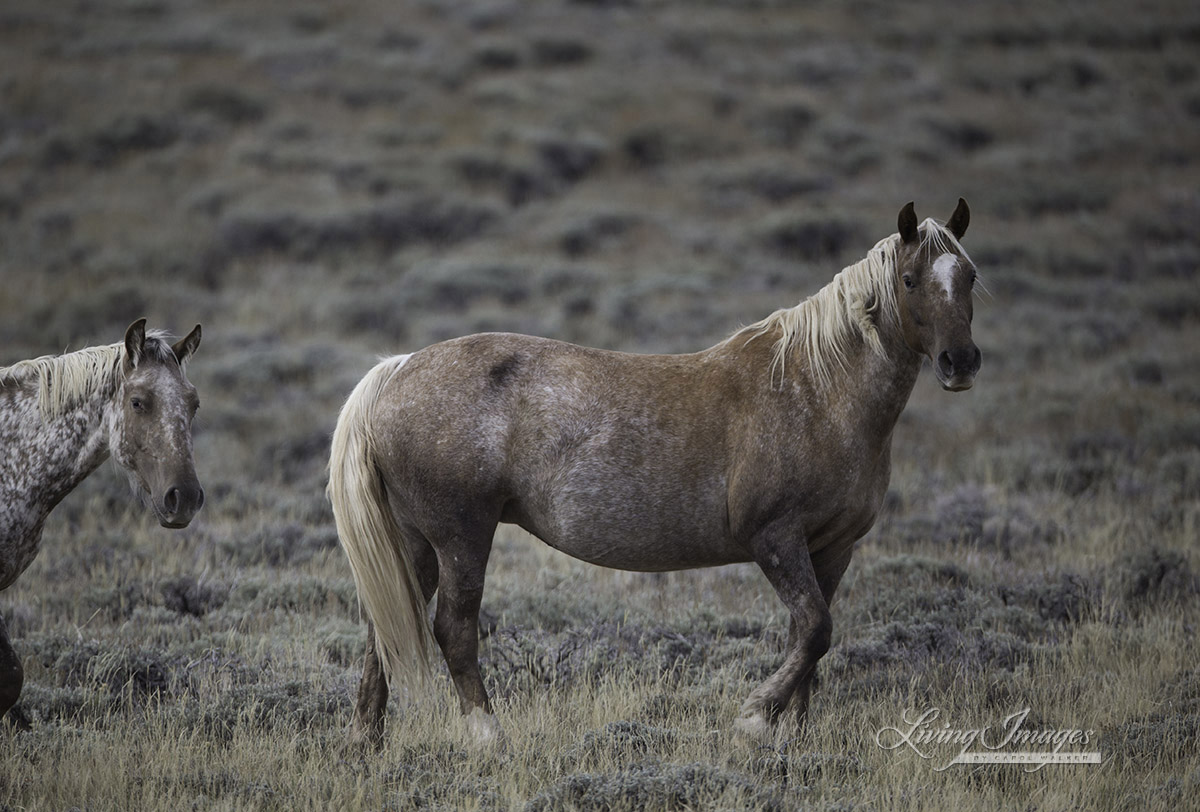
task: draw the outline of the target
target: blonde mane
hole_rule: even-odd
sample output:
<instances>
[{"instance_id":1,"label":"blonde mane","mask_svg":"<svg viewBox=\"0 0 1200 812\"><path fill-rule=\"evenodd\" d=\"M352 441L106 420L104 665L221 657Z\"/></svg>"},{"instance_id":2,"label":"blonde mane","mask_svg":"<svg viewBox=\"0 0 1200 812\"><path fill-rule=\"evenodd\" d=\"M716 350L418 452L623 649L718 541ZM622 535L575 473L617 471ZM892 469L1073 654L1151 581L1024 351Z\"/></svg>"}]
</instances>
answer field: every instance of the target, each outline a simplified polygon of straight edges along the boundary
<instances>
[{"instance_id":1,"label":"blonde mane","mask_svg":"<svg viewBox=\"0 0 1200 812\"><path fill-rule=\"evenodd\" d=\"M899 329L899 307L897 298L896 257L901 240L898 233L879 241L862 260L843 269L826 286L796 306L778 310L765 318L740 330L735 336L749 334L748 341L777 330L779 334L772 357L771 378L778 372L781 384L786 373L787 361L794 348L802 348L817 386L823 389L831 386L835 373L847 371L849 353L855 341L862 340L871 351L881 356L887 356L878 328ZM956 251L966 257L957 240L943 225L930 218L922 222L920 250Z\"/></svg>"},{"instance_id":2,"label":"blonde mane","mask_svg":"<svg viewBox=\"0 0 1200 812\"><path fill-rule=\"evenodd\" d=\"M108 397L114 393L119 382L126 353L123 341L113 344L86 348L58 356L50 355L18 362L8 367L0 368L0 386L10 383L22 383L37 380L39 412L45 421L60 416L97 396ZM144 354L162 360L175 356L164 334L156 331L147 334Z\"/></svg>"}]
</instances>

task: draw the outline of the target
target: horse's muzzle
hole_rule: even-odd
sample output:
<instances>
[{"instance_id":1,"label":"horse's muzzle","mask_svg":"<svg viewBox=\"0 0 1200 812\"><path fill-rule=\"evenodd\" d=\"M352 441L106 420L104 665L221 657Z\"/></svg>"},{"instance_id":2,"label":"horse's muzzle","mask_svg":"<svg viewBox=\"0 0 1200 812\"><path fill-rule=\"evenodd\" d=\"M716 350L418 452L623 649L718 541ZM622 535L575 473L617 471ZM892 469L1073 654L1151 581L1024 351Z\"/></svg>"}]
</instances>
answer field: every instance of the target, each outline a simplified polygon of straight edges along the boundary
<instances>
[{"instance_id":1,"label":"horse's muzzle","mask_svg":"<svg viewBox=\"0 0 1200 812\"><path fill-rule=\"evenodd\" d=\"M188 526L204 504L204 491L197 482L184 485L175 485L168 489L163 497L159 514L159 519L162 526L171 529L180 529Z\"/></svg>"},{"instance_id":2,"label":"horse's muzzle","mask_svg":"<svg viewBox=\"0 0 1200 812\"><path fill-rule=\"evenodd\" d=\"M982 354L976 345L970 344L956 348L952 351L944 350L937 357L934 362L935 373L943 388L948 391L964 391L971 388L982 363Z\"/></svg>"}]
</instances>

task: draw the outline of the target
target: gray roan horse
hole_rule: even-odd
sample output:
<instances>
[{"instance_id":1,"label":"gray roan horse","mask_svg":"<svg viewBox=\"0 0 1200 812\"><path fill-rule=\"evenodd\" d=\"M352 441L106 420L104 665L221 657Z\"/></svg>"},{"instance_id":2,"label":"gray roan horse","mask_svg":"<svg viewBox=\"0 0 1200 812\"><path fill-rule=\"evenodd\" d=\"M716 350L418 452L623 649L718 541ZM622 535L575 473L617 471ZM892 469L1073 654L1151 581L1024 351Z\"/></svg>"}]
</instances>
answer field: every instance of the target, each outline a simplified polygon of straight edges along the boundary
<instances>
[{"instance_id":1,"label":"gray roan horse","mask_svg":"<svg viewBox=\"0 0 1200 812\"><path fill-rule=\"evenodd\" d=\"M900 211L896 233L800 305L779 311L701 353L639 356L512 334L474 334L382 361L360 381L342 409L333 438L329 490L341 542L350 562L362 607L372 627L351 736L360 741L379 740L390 679L418 686L428 676L430 641L426 604L438 593L432 635L443 653L471 732L484 742L500 733L478 665L477 625L486 566L498 521L517 524L559 551L595 564L634 571L662 571L754 561L790 612L790 634L781 667L746 698L735 726L750 737L767 736L790 704L804 720L816 664L831 644L830 602L851 556L853 543L871 528L889 483L891 435L927 356L945 390L969 389L982 362L971 336L974 266L960 245L970 217L962 199L947 224L918 220L911 202Z\"/></svg>"},{"instance_id":2,"label":"gray roan horse","mask_svg":"<svg viewBox=\"0 0 1200 812\"><path fill-rule=\"evenodd\" d=\"M200 344L200 326L173 346L158 333L147 334L143 318L128 328L124 342L21 362L0 370L0 591L9 587L36 557L46 517L58 503L111 454L142 490L163 527L185 528L202 505L204 498L193 463L191 425L198 403L196 391L184 374L184 364ZM0 618L0 716L7 712L20 696L24 670L12 649L4 622Z\"/></svg>"}]
</instances>

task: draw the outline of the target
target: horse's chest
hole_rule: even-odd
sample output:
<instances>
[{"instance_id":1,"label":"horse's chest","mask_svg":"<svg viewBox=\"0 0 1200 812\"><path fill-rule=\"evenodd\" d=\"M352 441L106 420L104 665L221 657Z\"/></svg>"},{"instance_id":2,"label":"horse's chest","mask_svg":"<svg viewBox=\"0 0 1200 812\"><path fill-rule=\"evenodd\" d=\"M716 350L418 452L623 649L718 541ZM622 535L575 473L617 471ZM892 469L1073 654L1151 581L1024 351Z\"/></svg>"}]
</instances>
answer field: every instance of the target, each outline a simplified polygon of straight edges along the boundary
<instances>
[{"instance_id":1,"label":"horse's chest","mask_svg":"<svg viewBox=\"0 0 1200 812\"><path fill-rule=\"evenodd\" d=\"M36 557L42 532L42 517L11 501L0 506L0 590L7 589Z\"/></svg>"},{"instance_id":2,"label":"horse's chest","mask_svg":"<svg viewBox=\"0 0 1200 812\"><path fill-rule=\"evenodd\" d=\"M839 510L828 511L805 524L812 529L807 531L807 545L810 551L814 553L821 550L848 546L864 536L874 524L879 509L873 502L857 501L852 504L841 506Z\"/></svg>"},{"instance_id":3,"label":"horse's chest","mask_svg":"<svg viewBox=\"0 0 1200 812\"><path fill-rule=\"evenodd\" d=\"M890 468L886 454L863 465L848 464L839 471L829 474L812 484L810 492L816 497L803 500L805 516L804 522L810 549L814 551L833 545L852 543L867 533L873 525L883 502L889 480Z\"/></svg>"},{"instance_id":4,"label":"horse's chest","mask_svg":"<svg viewBox=\"0 0 1200 812\"><path fill-rule=\"evenodd\" d=\"M43 526L48 510L35 494L38 490L38 480L33 465L34 455L27 447L20 453L12 454L0 464L0 589L7 588L24 571L37 555Z\"/></svg>"}]
</instances>

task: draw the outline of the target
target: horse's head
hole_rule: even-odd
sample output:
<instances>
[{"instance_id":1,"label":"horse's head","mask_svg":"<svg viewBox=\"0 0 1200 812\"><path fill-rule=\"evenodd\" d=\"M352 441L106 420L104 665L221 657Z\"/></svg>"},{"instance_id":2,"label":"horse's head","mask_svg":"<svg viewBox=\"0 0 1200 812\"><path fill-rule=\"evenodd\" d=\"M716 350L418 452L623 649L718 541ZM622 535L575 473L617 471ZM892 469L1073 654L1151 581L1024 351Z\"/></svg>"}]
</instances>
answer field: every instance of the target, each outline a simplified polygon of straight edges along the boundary
<instances>
[{"instance_id":1,"label":"horse's head","mask_svg":"<svg viewBox=\"0 0 1200 812\"><path fill-rule=\"evenodd\" d=\"M162 525L169 528L185 528L204 503L204 495L195 470L192 449L191 426L199 403L195 387L185 378L184 363L200 344L201 330L199 325L185 338L172 345L155 336L146 336L145 319L139 319L126 331L123 375L110 413L109 440L113 458L128 471L146 495L153 510Z\"/></svg>"},{"instance_id":2,"label":"horse's head","mask_svg":"<svg viewBox=\"0 0 1200 812\"><path fill-rule=\"evenodd\" d=\"M904 339L910 349L931 359L936 376L945 390L962 391L970 388L981 365L981 354L971 337L973 310L972 296L976 273L975 267L958 242L966 231L970 217L967 203L960 198L957 208L944 228L928 220L919 226L913 204L909 203L900 212L898 221L901 244L897 256L898 294Z\"/></svg>"}]
</instances>

